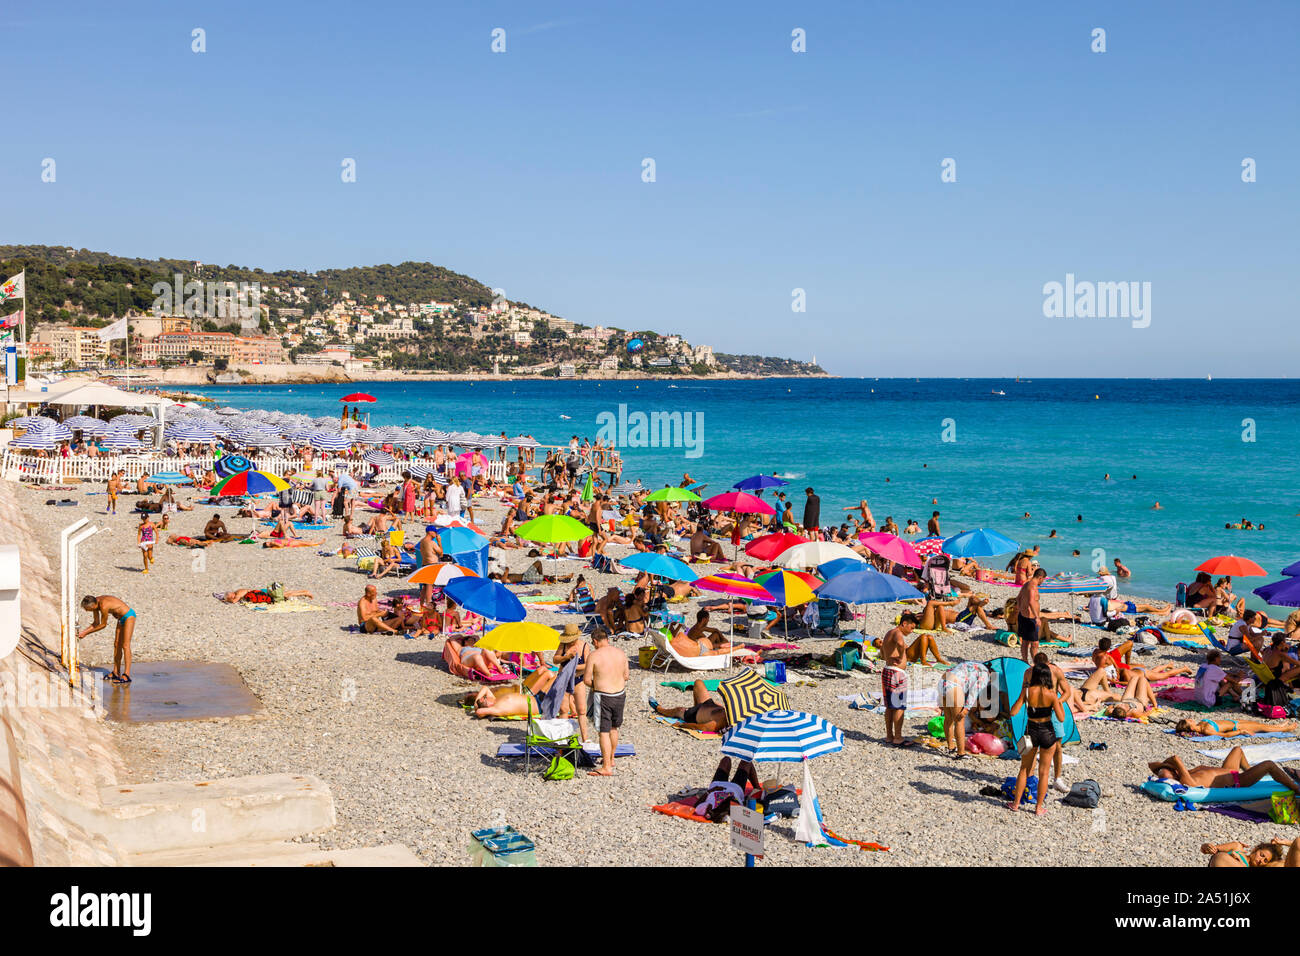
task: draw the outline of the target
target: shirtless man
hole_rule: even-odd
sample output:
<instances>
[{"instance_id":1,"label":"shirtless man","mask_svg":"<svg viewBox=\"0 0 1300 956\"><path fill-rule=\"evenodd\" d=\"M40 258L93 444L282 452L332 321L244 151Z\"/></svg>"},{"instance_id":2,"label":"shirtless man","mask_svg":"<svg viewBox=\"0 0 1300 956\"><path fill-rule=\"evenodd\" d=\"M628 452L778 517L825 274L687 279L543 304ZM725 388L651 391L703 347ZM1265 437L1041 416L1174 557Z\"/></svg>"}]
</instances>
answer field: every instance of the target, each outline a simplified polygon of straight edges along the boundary
<instances>
[{"instance_id":1,"label":"shirtless man","mask_svg":"<svg viewBox=\"0 0 1300 956\"><path fill-rule=\"evenodd\" d=\"M417 542L418 563L422 567L438 563L442 556L442 548L437 535L437 525L431 524L425 526L425 535ZM427 583L421 585L421 604L431 603L433 585Z\"/></svg>"},{"instance_id":2,"label":"shirtless man","mask_svg":"<svg viewBox=\"0 0 1300 956\"><path fill-rule=\"evenodd\" d=\"M610 644L608 632L598 631L593 634L594 650L588 655L582 682L597 696L597 715L602 764L601 768L589 772L589 776L612 776L614 772L614 756L618 745L619 729L623 722L626 699L626 685L629 678L629 665L626 653Z\"/></svg>"},{"instance_id":3,"label":"shirtless man","mask_svg":"<svg viewBox=\"0 0 1300 956\"><path fill-rule=\"evenodd\" d=\"M206 523L202 537L204 541L213 542L228 542L235 539L235 536L229 534L222 520L219 515L214 514L210 520Z\"/></svg>"},{"instance_id":4,"label":"shirtless man","mask_svg":"<svg viewBox=\"0 0 1300 956\"><path fill-rule=\"evenodd\" d=\"M1164 760L1147 764L1152 773L1164 780L1175 780L1186 786L1198 786L1210 788L1233 788L1248 787L1268 776L1296 793L1300 793L1300 783L1283 768L1272 761L1264 761L1253 766L1248 763L1241 746L1234 746L1224 759L1221 767L1203 766L1188 768L1177 755L1172 755Z\"/></svg>"},{"instance_id":5,"label":"shirtless man","mask_svg":"<svg viewBox=\"0 0 1300 956\"><path fill-rule=\"evenodd\" d=\"M1020 639L1022 660L1029 663L1039 651L1041 609L1040 608L1039 586L1047 575L1045 570L1038 568L1023 585L1017 597L1017 635Z\"/></svg>"},{"instance_id":6,"label":"shirtless man","mask_svg":"<svg viewBox=\"0 0 1300 956\"><path fill-rule=\"evenodd\" d=\"M116 514L118 497L122 490L123 486L124 471L120 470L111 475L107 483L106 490L108 499L106 513Z\"/></svg>"},{"instance_id":7,"label":"shirtless man","mask_svg":"<svg viewBox=\"0 0 1300 956\"><path fill-rule=\"evenodd\" d=\"M707 557L710 562L722 562L726 560L720 544L706 534L702 528L697 527L690 540L690 545L692 558L703 556Z\"/></svg>"},{"instance_id":8,"label":"shirtless man","mask_svg":"<svg viewBox=\"0 0 1300 956\"><path fill-rule=\"evenodd\" d=\"M885 707L886 743L895 746L908 746L912 742L904 740L902 734L907 686L907 639L918 623L918 617L912 612L905 612L901 615L899 625L887 632L880 644L880 657L885 666L882 672L882 692Z\"/></svg>"},{"instance_id":9,"label":"shirtless man","mask_svg":"<svg viewBox=\"0 0 1300 956\"><path fill-rule=\"evenodd\" d=\"M81 600L81 607L93 615L92 624L76 633L78 640L105 628L110 616L116 619L113 668L106 680L124 683L131 683L130 670L132 657L131 642L136 621L136 612L125 604L120 598L110 595L93 596L87 595Z\"/></svg>"},{"instance_id":10,"label":"shirtless man","mask_svg":"<svg viewBox=\"0 0 1300 956\"><path fill-rule=\"evenodd\" d=\"M378 631L393 634L399 633L398 629L406 624L405 614L384 614L379 605L377 589L374 585L367 585L362 596L357 605L357 618L358 624L364 633L374 633Z\"/></svg>"},{"instance_id":11,"label":"shirtless man","mask_svg":"<svg viewBox=\"0 0 1300 956\"><path fill-rule=\"evenodd\" d=\"M709 611L702 609L698 611L696 621L689 630L677 632L670 642L675 650L683 657L701 657L719 653L727 653L730 649L730 644L722 633L709 625Z\"/></svg>"},{"instance_id":12,"label":"shirtless man","mask_svg":"<svg viewBox=\"0 0 1300 956\"><path fill-rule=\"evenodd\" d=\"M713 699L702 680L696 679L692 688L694 704L690 707L679 707L675 708L662 706L653 697L649 701L651 706L659 715L682 720L683 728L705 732L720 732L729 726L729 720L723 707Z\"/></svg>"}]
</instances>

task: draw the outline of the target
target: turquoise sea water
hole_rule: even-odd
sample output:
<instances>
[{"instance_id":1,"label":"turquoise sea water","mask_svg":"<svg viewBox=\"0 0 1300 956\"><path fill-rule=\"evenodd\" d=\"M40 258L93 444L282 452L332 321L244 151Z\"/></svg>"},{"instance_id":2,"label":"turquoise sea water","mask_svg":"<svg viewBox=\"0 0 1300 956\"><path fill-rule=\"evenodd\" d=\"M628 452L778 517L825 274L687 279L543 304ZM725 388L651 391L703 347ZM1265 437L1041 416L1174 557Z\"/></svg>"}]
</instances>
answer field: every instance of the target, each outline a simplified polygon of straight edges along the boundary
<instances>
[{"instance_id":1,"label":"turquoise sea water","mask_svg":"<svg viewBox=\"0 0 1300 956\"><path fill-rule=\"evenodd\" d=\"M1288 380L1033 380L795 379L721 382L593 381L370 383L360 387L380 400L369 408L373 422L489 432L530 433L543 443L564 444L570 436L595 437L601 413L674 412L703 415L701 455L688 460L684 448L624 448L625 478L676 483L687 470L713 493L757 472L789 474L799 516L805 487L811 484L822 498L823 524L841 514L840 509L867 497L878 523L891 514L902 528L910 517L923 525L937 507L945 535L976 526L994 528L1026 544L1039 544L1048 571L1088 571L1097 548L1123 561L1134 573L1123 589L1164 599L1205 558L1226 552L1249 556L1272 574L1235 582L1242 596L1300 556L1300 507L1296 455L1300 448L1300 382ZM357 385L243 387L202 390L220 403L321 415L339 413L339 398ZM1244 518L1266 525L1264 531L1224 530L1224 523Z\"/></svg>"}]
</instances>

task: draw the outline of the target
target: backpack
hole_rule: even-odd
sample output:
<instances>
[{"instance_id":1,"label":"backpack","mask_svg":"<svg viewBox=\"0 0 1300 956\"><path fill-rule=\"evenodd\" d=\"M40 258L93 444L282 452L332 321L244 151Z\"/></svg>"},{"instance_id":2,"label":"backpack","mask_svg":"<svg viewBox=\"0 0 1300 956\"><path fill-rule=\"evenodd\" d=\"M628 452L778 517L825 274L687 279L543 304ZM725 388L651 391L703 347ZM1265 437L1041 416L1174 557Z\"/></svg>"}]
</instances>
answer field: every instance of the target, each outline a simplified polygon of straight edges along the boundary
<instances>
[{"instance_id":1,"label":"backpack","mask_svg":"<svg viewBox=\"0 0 1300 956\"><path fill-rule=\"evenodd\" d=\"M861 646L852 642L846 642L833 651L832 659L835 667L844 671L852 671L859 659Z\"/></svg>"},{"instance_id":2,"label":"backpack","mask_svg":"<svg viewBox=\"0 0 1300 956\"><path fill-rule=\"evenodd\" d=\"M543 780L569 780L574 778L576 773L574 765L567 759L557 754L552 759L551 763L543 774Z\"/></svg>"},{"instance_id":3,"label":"backpack","mask_svg":"<svg viewBox=\"0 0 1300 956\"><path fill-rule=\"evenodd\" d=\"M1072 785L1068 794L1061 799L1063 803L1072 806L1087 808L1094 808L1098 806L1101 796L1101 788L1097 781L1090 779L1085 779Z\"/></svg>"}]
</instances>

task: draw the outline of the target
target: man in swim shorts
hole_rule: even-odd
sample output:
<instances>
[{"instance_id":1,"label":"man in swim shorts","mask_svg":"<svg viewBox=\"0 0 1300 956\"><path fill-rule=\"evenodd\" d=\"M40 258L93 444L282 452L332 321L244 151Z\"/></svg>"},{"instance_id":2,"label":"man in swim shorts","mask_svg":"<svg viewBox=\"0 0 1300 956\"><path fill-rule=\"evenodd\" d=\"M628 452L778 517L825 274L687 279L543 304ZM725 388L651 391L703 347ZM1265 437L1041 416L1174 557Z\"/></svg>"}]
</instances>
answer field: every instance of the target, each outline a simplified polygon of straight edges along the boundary
<instances>
[{"instance_id":1,"label":"man in swim shorts","mask_svg":"<svg viewBox=\"0 0 1300 956\"><path fill-rule=\"evenodd\" d=\"M902 732L907 686L907 639L918 623L918 617L913 612L905 612L900 616L899 625L886 633L881 643L881 659L885 666L882 672L882 693L885 709L886 743L896 746L906 746L911 743L903 740Z\"/></svg>"},{"instance_id":2,"label":"man in swim shorts","mask_svg":"<svg viewBox=\"0 0 1300 956\"><path fill-rule=\"evenodd\" d=\"M1039 591L1039 586L1047 575L1044 569L1038 568L1022 587L1017 598L1017 613L1016 634L1020 638L1022 659L1028 664L1039 651L1039 637L1041 613Z\"/></svg>"},{"instance_id":3,"label":"man in swim shorts","mask_svg":"<svg viewBox=\"0 0 1300 956\"><path fill-rule=\"evenodd\" d=\"M113 669L106 679L113 682L130 683L131 651L131 641L136 621L136 612L117 596L103 595L98 597L86 595L81 602L81 607L93 614L92 625L76 633L79 640L106 627L110 615L117 620L115 632Z\"/></svg>"},{"instance_id":4,"label":"man in swim shorts","mask_svg":"<svg viewBox=\"0 0 1300 956\"><path fill-rule=\"evenodd\" d=\"M607 632L597 631L593 636L594 649L589 656L584 670L583 683L599 696L597 713L602 766L588 774L592 776L612 776L614 772L613 762L618 743L619 729L622 725L626 700L626 685L629 678L629 665L626 653L612 646Z\"/></svg>"},{"instance_id":5,"label":"man in swim shorts","mask_svg":"<svg viewBox=\"0 0 1300 956\"><path fill-rule=\"evenodd\" d=\"M683 728L705 732L719 732L729 727L729 720L723 707L711 697L703 680L696 679L692 687L693 701L692 707L681 708L665 707L652 698L648 701L657 714L667 717L681 719Z\"/></svg>"}]
</instances>

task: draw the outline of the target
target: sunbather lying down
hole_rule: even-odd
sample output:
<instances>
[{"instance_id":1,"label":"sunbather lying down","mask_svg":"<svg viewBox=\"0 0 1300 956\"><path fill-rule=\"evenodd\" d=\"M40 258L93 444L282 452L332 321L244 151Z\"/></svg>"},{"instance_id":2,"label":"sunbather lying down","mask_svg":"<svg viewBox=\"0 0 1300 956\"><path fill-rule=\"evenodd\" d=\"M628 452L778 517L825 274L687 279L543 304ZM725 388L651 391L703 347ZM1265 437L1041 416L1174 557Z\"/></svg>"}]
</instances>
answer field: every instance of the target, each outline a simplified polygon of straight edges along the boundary
<instances>
[{"instance_id":1,"label":"sunbather lying down","mask_svg":"<svg viewBox=\"0 0 1300 956\"><path fill-rule=\"evenodd\" d=\"M1176 726L1176 733L1181 736L1209 736L1227 738L1274 732L1294 732L1298 726L1295 722L1277 723L1266 723L1262 721L1229 719L1224 719L1199 721L1186 719L1180 720Z\"/></svg>"},{"instance_id":2,"label":"sunbather lying down","mask_svg":"<svg viewBox=\"0 0 1300 956\"><path fill-rule=\"evenodd\" d=\"M233 604L242 603L274 603L274 599L269 590L265 589L238 589L226 593L222 599L227 603ZM308 590L292 590L286 589L281 593L284 600L300 598L312 599L313 595Z\"/></svg>"},{"instance_id":3,"label":"sunbather lying down","mask_svg":"<svg viewBox=\"0 0 1300 956\"><path fill-rule=\"evenodd\" d=\"M476 718L509 717L523 717L541 715L537 696L546 693L558 675L546 668L533 673L523 681L521 688L507 687L490 688L486 687L468 693L463 700L464 704L473 707L472 716ZM572 715L572 696L567 694L558 716L567 717Z\"/></svg>"},{"instance_id":4,"label":"sunbather lying down","mask_svg":"<svg viewBox=\"0 0 1300 956\"><path fill-rule=\"evenodd\" d=\"M299 539L271 539L263 542L262 546L265 548L286 548L309 547L317 547L324 544L324 539L311 540Z\"/></svg>"},{"instance_id":5,"label":"sunbather lying down","mask_svg":"<svg viewBox=\"0 0 1300 956\"><path fill-rule=\"evenodd\" d=\"M1240 746L1234 746L1225 758L1221 767L1203 766L1188 768L1177 755L1172 755L1164 760L1147 764L1152 773L1163 780L1176 780L1184 785L1212 788L1229 788L1248 787L1268 776L1296 793L1300 793L1300 783L1284 768L1270 760L1251 766L1245 757L1244 752Z\"/></svg>"},{"instance_id":6,"label":"sunbather lying down","mask_svg":"<svg viewBox=\"0 0 1300 956\"><path fill-rule=\"evenodd\" d=\"M697 678L692 686L693 706L673 708L662 706L653 697L649 701L651 707L660 715L681 720L684 728L707 732L719 732L729 727L729 719L722 705L715 701L709 693L703 680Z\"/></svg>"},{"instance_id":7,"label":"sunbather lying down","mask_svg":"<svg viewBox=\"0 0 1300 956\"><path fill-rule=\"evenodd\" d=\"M910 663L919 663L926 666L928 657L932 655L936 664L946 665L950 663L942 655L936 640L932 634L918 632L916 637L906 649L906 660ZM882 647L882 638L873 638L871 644L878 650Z\"/></svg>"},{"instance_id":8,"label":"sunbather lying down","mask_svg":"<svg viewBox=\"0 0 1300 956\"><path fill-rule=\"evenodd\" d=\"M1275 837L1268 843L1261 843L1247 853L1247 845L1239 842L1232 842L1221 844L1202 844L1201 852L1211 856L1208 867L1300 867L1300 838L1290 841Z\"/></svg>"}]
</instances>

